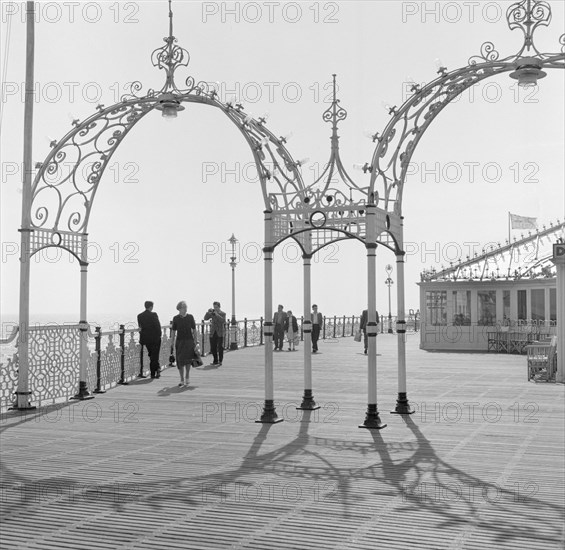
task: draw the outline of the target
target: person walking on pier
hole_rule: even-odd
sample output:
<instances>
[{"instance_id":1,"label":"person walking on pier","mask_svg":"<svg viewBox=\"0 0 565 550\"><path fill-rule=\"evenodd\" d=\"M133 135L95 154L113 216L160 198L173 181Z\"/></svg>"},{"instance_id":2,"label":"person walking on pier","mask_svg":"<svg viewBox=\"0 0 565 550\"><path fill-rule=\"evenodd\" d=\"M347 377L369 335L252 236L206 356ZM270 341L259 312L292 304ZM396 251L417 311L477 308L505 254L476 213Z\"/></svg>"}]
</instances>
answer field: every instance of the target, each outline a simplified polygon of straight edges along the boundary
<instances>
[{"instance_id":1,"label":"person walking on pier","mask_svg":"<svg viewBox=\"0 0 565 550\"><path fill-rule=\"evenodd\" d=\"M197 357L195 351L197 338L195 321L193 315L187 313L187 305L185 301L180 301L175 308L180 312L173 319L172 323L171 342L171 355L175 351L176 361L180 376L180 381L179 386L189 386L189 377L192 360Z\"/></svg>"},{"instance_id":2,"label":"person walking on pier","mask_svg":"<svg viewBox=\"0 0 565 550\"><path fill-rule=\"evenodd\" d=\"M313 311L311 315L312 329L311 340L312 338L312 353L318 353L318 342L322 325L323 325L323 316L318 310L318 306L313 303L312 308Z\"/></svg>"},{"instance_id":3,"label":"person walking on pier","mask_svg":"<svg viewBox=\"0 0 565 550\"><path fill-rule=\"evenodd\" d=\"M140 332L139 342L141 347L141 352L140 356L141 366L143 366L143 345L147 348L148 355L150 360L150 372L151 378L160 378L160 367L159 358L161 343L161 325L157 313L152 311L154 304L152 301L145 301L144 305L145 310L137 316L137 319Z\"/></svg>"},{"instance_id":4,"label":"person walking on pier","mask_svg":"<svg viewBox=\"0 0 565 550\"><path fill-rule=\"evenodd\" d=\"M287 317L285 321L285 325L284 329L287 335L288 343L288 351L296 351L296 347L298 340L298 326L296 317L293 315L291 309L287 313Z\"/></svg>"},{"instance_id":5,"label":"person walking on pier","mask_svg":"<svg viewBox=\"0 0 565 550\"><path fill-rule=\"evenodd\" d=\"M223 343L225 333L226 313L220 309L221 305L219 301L215 301L212 308L208 310L204 317L204 320L211 320L210 331L210 346L213 357L213 365L221 366L223 361L224 344Z\"/></svg>"},{"instance_id":6,"label":"person walking on pier","mask_svg":"<svg viewBox=\"0 0 565 550\"><path fill-rule=\"evenodd\" d=\"M275 346L274 351L282 351L284 343L285 328L287 317L287 313L283 309L283 305L278 305L278 311L274 314L273 318L274 332L274 342Z\"/></svg>"},{"instance_id":7,"label":"person walking on pier","mask_svg":"<svg viewBox=\"0 0 565 550\"><path fill-rule=\"evenodd\" d=\"M362 311L360 322L360 329L363 333L364 347L364 354L367 354L368 346L367 326L368 320L368 310L366 309ZM376 315L376 322L378 327L379 321L379 315L377 310Z\"/></svg>"}]
</instances>

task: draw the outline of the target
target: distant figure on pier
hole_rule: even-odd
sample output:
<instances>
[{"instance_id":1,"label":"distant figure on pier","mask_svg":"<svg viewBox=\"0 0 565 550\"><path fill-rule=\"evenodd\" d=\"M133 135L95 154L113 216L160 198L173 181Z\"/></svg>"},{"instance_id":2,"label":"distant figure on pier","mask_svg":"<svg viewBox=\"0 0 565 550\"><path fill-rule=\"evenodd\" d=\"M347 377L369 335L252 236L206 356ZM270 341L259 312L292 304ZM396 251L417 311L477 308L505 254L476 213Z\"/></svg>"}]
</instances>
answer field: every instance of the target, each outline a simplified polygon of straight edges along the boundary
<instances>
[{"instance_id":1,"label":"distant figure on pier","mask_svg":"<svg viewBox=\"0 0 565 550\"><path fill-rule=\"evenodd\" d=\"M193 359L198 358L195 352L197 339L196 334L196 325L193 315L187 313L187 305L185 301L180 301L175 308L180 312L173 319L172 324L171 347L171 354L175 353L176 357L176 362L180 376L180 381L179 386L189 386L189 377L191 364Z\"/></svg>"},{"instance_id":2,"label":"distant figure on pier","mask_svg":"<svg viewBox=\"0 0 565 550\"><path fill-rule=\"evenodd\" d=\"M287 335L288 345L288 351L296 351L296 345L298 345L299 338L298 329L297 319L293 314L291 310L288 310L286 319L284 329Z\"/></svg>"},{"instance_id":3,"label":"distant figure on pier","mask_svg":"<svg viewBox=\"0 0 565 550\"><path fill-rule=\"evenodd\" d=\"M364 354L367 354L368 347L368 343L367 330L366 331L368 320L368 310L366 309L362 311L360 322L360 329L363 333L364 347ZM377 310L376 312L376 322L378 327L379 319L379 315Z\"/></svg>"},{"instance_id":4,"label":"distant figure on pier","mask_svg":"<svg viewBox=\"0 0 565 550\"><path fill-rule=\"evenodd\" d=\"M284 340L285 328L287 317L287 313L283 309L283 305L278 305L278 311L274 314L273 319L273 329L274 327L273 335L275 347L274 346L274 351L283 351Z\"/></svg>"},{"instance_id":5,"label":"distant figure on pier","mask_svg":"<svg viewBox=\"0 0 565 550\"><path fill-rule=\"evenodd\" d=\"M142 348L142 352L140 355L140 361L143 362L143 346L147 348L150 361L150 368L151 378L160 378L160 369L159 358L161 343L161 325L157 313L153 311L154 303L146 300L144 304L145 310L137 316L137 319L140 331L140 337L139 341Z\"/></svg>"},{"instance_id":6,"label":"distant figure on pier","mask_svg":"<svg viewBox=\"0 0 565 550\"><path fill-rule=\"evenodd\" d=\"M213 365L222 366L224 347L223 343L225 331L226 313L222 311L220 302L216 301L213 303L213 307L208 310L204 317L204 320L211 320L210 333L210 346L213 357Z\"/></svg>"},{"instance_id":7,"label":"distant figure on pier","mask_svg":"<svg viewBox=\"0 0 565 550\"><path fill-rule=\"evenodd\" d=\"M313 311L311 315L312 329L311 337L312 341L312 353L318 353L318 342L322 325L323 325L323 316L318 310L318 306L313 303L312 308Z\"/></svg>"}]
</instances>

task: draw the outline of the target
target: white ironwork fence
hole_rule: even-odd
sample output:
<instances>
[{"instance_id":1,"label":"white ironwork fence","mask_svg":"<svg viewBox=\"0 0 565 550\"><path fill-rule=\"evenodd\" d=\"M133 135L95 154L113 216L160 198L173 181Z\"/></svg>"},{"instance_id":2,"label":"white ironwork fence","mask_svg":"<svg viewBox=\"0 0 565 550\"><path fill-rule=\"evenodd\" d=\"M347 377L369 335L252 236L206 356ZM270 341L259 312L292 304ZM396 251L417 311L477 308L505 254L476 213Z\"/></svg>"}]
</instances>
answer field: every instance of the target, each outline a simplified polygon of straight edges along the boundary
<instances>
[{"instance_id":1,"label":"white ironwork fence","mask_svg":"<svg viewBox=\"0 0 565 550\"><path fill-rule=\"evenodd\" d=\"M49 325L29 327L29 377L32 403L38 407L68 401L78 393L79 379L79 357L80 325ZM102 331L100 327L88 331L87 388L94 393L107 390L148 374L149 360L146 347L139 344L139 330L120 325L118 329ZM5 411L13 404L18 378L18 362L16 338L17 329L7 338L0 342L5 347L0 364L0 410ZM320 338L328 340L353 336L359 326L360 316L325 316ZM264 319L245 319L236 321L235 339L239 348L263 345L263 331ZM198 339L203 357L210 352L209 334L210 322L201 321L197 326ZM170 345L170 325L162 326L162 340L160 352L160 366L169 365ZM226 322L224 344L226 350L231 348L233 333L230 329L230 322ZM417 318L407 317L407 330L417 331L419 322ZM380 317L379 332L387 332L388 318ZM300 339L303 340L303 317L297 319L299 327ZM396 318L392 318L392 327L396 327Z\"/></svg>"}]
</instances>

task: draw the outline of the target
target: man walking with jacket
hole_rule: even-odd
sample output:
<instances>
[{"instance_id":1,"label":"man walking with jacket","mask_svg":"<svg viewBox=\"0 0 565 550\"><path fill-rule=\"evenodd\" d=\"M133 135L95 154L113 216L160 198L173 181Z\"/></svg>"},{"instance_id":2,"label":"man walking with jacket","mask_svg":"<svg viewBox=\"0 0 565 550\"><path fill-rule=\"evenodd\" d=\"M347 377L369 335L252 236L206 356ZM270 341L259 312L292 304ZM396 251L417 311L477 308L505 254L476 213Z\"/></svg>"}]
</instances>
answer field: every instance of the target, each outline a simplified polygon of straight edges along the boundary
<instances>
[{"instance_id":1,"label":"man walking with jacket","mask_svg":"<svg viewBox=\"0 0 565 550\"><path fill-rule=\"evenodd\" d=\"M141 356L141 361L143 361L143 345L147 348L150 361L150 366L151 378L160 378L160 369L159 358L161 343L161 325L157 313L152 311L154 305L152 301L146 301L144 304L146 310L137 316L137 319L140 331L140 344L142 348Z\"/></svg>"}]
</instances>

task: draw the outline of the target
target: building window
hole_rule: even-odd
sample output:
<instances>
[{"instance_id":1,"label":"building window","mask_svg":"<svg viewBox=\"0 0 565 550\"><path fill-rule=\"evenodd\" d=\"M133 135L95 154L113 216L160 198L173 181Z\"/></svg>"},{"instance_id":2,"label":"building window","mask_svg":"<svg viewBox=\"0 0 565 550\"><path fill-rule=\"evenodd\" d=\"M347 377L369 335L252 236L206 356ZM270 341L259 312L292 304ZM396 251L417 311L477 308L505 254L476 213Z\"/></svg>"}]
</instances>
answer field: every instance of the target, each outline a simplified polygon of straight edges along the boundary
<instances>
[{"instance_id":1,"label":"building window","mask_svg":"<svg viewBox=\"0 0 565 550\"><path fill-rule=\"evenodd\" d=\"M510 321L510 291L508 290L503 290L503 319L505 322Z\"/></svg>"},{"instance_id":2,"label":"building window","mask_svg":"<svg viewBox=\"0 0 565 550\"><path fill-rule=\"evenodd\" d=\"M478 305L478 325L494 325L496 322L496 291L477 291Z\"/></svg>"},{"instance_id":3,"label":"building window","mask_svg":"<svg viewBox=\"0 0 565 550\"><path fill-rule=\"evenodd\" d=\"M557 305L556 292L556 288L551 288L549 292L550 317L550 321L556 322L557 320Z\"/></svg>"},{"instance_id":4,"label":"building window","mask_svg":"<svg viewBox=\"0 0 565 550\"><path fill-rule=\"evenodd\" d=\"M532 320L539 321L545 321L545 293L544 289L531 289L531 316Z\"/></svg>"},{"instance_id":5,"label":"building window","mask_svg":"<svg viewBox=\"0 0 565 550\"><path fill-rule=\"evenodd\" d=\"M452 324L458 326L467 326L471 325L471 314L470 310L471 302L471 291L453 291L452 295L453 301L453 317Z\"/></svg>"},{"instance_id":6,"label":"building window","mask_svg":"<svg viewBox=\"0 0 565 550\"><path fill-rule=\"evenodd\" d=\"M447 312L446 308L447 296L447 291L426 291L426 324L434 326L440 326L447 325Z\"/></svg>"},{"instance_id":7,"label":"building window","mask_svg":"<svg viewBox=\"0 0 565 550\"><path fill-rule=\"evenodd\" d=\"M526 290L517 290L517 306L518 320L527 320L527 297Z\"/></svg>"}]
</instances>

